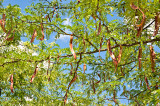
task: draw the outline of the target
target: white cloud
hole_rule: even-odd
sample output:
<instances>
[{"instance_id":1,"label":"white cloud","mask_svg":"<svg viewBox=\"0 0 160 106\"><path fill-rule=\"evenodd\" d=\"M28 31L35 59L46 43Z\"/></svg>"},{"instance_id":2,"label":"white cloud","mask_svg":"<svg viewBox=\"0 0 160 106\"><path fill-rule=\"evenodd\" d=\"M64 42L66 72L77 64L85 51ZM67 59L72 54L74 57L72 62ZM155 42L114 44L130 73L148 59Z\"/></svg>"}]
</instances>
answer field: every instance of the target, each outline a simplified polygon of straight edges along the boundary
<instances>
[{"instance_id":1,"label":"white cloud","mask_svg":"<svg viewBox=\"0 0 160 106\"><path fill-rule=\"evenodd\" d=\"M60 37L57 39L61 40L66 41L70 39L70 37L71 36L67 35L60 34ZM67 33L72 33L67 29L64 31Z\"/></svg>"},{"instance_id":2,"label":"white cloud","mask_svg":"<svg viewBox=\"0 0 160 106\"><path fill-rule=\"evenodd\" d=\"M58 39L63 41L67 41L71 38L69 37L71 36L67 35L60 34L60 37ZM72 26L71 22L69 18L66 18L66 21L63 22L64 25L68 25ZM67 33L72 33L67 29L65 29L66 34Z\"/></svg>"},{"instance_id":3,"label":"white cloud","mask_svg":"<svg viewBox=\"0 0 160 106\"><path fill-rule=\"evenodd\" d=\"M69 18L65 18L67 19L62 23L65 25L70 25L71 26L72 25L70 19Z\"/></svg>"}]
</instances>

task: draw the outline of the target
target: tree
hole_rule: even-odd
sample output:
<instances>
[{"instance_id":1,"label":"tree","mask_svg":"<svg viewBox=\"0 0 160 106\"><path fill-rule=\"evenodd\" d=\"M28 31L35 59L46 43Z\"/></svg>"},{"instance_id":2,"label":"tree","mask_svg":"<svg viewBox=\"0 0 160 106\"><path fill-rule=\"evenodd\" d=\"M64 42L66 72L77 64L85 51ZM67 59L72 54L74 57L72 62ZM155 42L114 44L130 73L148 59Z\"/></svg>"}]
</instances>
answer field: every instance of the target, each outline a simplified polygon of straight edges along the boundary
<instances>
[{"instance_id":1,"label":"tree","mask_svg":"<svg viewBox=\"0 0 160 106\"><path fill-rule=\"evenodd\" d=\"M160 36L158 32L160 23L159 1L157 0L152 1L140 0L136 1L132 0L117 0L113 1L109 0L71 0L67 1L63 0L40 0L37 4L33 2L31 6L26 7L25 12L27 13L22 13L18 5L9 5L5 7L1 4L0 15L2 16L0 22L1 26L0 61L0 75L1 83L0 87L1 103L5 105L9 105L13 104L18 105L34 104L53 105L126 105L157 105L160 101L160 88L159 90L160 82L160 57L159 59ZM50 36L54 36L57 39L62 35L70 36L70 40L67 48L62 48L54 41L51 43L47 43L45 39L50 39ZM116 14L123 19L119 20L109 20L109 15L115 17ZM66 19L67 16L71 21L71 25L64 25L63 23ZM30 41L23 42L22 37L28 37ZM35 39L39 40L38 44L33 43ZM151 31L147 29L154 25ZM28 101L24 98L29 98L32 100ZM69 34L66 30L70 30ZM126 103L122 102L123 99Z\"/></svg>"}]
</instances>

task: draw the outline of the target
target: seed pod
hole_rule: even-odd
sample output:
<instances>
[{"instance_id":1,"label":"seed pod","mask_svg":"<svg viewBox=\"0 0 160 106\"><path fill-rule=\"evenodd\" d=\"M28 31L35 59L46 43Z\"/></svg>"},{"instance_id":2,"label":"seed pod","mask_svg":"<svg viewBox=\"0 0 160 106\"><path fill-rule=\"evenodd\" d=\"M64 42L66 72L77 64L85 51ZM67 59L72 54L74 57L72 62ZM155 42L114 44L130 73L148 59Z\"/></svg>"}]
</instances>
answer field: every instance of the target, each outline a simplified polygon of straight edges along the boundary
<instances>
[{"instance_id":1,"label":"seed pod","mask_svg":"<svg viewBox=\"0 0 160 106\"><path fill-rule=\"evenodd\" d=\"M118 62L114 54L111 49L110 40L110 38L107 42L107 48L110 55L112 59L115 66L115 71L116 71L118 63Z\"/></svg>"},{"instance_id":2,"label":"seed pod","mask_svg":"<svg viewBox=\"0 0 160 106\"><path fill-rule=\"evenodd\" d=\"M155 72L155 68L154 70L155 66L155 61L156 55L154 51L152 46L150 46L150 54L151 66L152 72Z\"/></svg>"},{"instance_id":3,"label":"seed pod","mask_svg":"<svg viewBox=\"0 0 160 106\"><path fill-rule=\"evenodd\" d=\"M100 20L99 25L98 31L97 35L99 35L101 31L101 22Z\"/></svg>"},{"instance_id":4,"label":"seed pod","mask_svg":"<svg viewBox=\"0 0 160 106\"><path fill-rule=\"evenodd\" d=\"M86 64L84 64L83 66L84 74L86 69Z\"/></svg>"},{"instance_id":5,"label":"seed pod","mask_svg":"<svg viewBox=\"0 0 160 106\"><path fill-rule=\"evenodd\" d=\"M47 16L46 14L45 19L48 19L48 15Z\"/></svg>"},{"instance_id":6,"label":"seed pod","mask_svg":"<svg viewBox=\"0 0 160 106\"><path fill-rule=\"evenodd\" d=\"M103 41L103 37L102 36L100 43L99 56L100 58L100 53L102 46ZM100 60L102 63L104 62L100 59Z\"/></svg>"},{"instance_id":7,"label":"seed pod","mask_svg":"<svg viewBox=\"0 0 160 106\"><path fill-rule=\"evenodd\" d=\"M142 14L142 20L140 24L136 25L138 27L143 27L143 26L145 22L145 18L146 18L144 13L139 7L139 10Z\"/></svg>"},{"instance_id":8,"label":"seed pod","mask_svg":"<svg viewBox=\"0 0 160 106\"><path fill-rule=\"evenodd\" d=\"M120 49L118 57L118 63L120 63L122 54L122 50L123 50L121 45L120 44Z\"/></svg>"},{"instance_id":9,"label":"seed pod","mask_svg":"<svg viewBox=\"0 0 160 106\"><path fill-rule=\"evenodd\" d=\"M3 14L2 17L4 25L5 27L5 20L6 22L5 15L6 14Z\"/></svg>"},{"instance_id":10,"label":"seed pod","mask_svg":"<svg viewBox=\"0 0 160 106\"><path fill-rule=\"evenodd\" d=\"M137 10L138 9L142 14L143 19L142 20L140 24L136 25L138 27L142 27L144 25L145 19L145 15L143 11L138 7L136 6L132 3L130 5L132 9Z\"/></svg>"},{"instance_id":11,"label":"seed pod","mask_svg":"<svg viewBox=\"0 0 160 106\"><path fill-rule=\"evenodd\" d=\"M159 19L159 14L157 13L155 17L155 29L153 35L154 36L156 36L158 33L159 27L159 23L160 17Z\"/></svg>"},{"instance_id":12,"label":"seed pod","mask_svg":"<svg viewBox=\"0 0 160 106\"><path fill-rule=\"evenodd\" d=\"M73 49L72 43L73 41L73 35L71 33L70 38L70 44L69 42L70 49L73 55L75 60L76 60L76 55Z\"/></svg>"},{"instance_id":13,"label":"seed pod","mask_svg":"<svg viewBox=\"0 0 160 106\"><path fill-rule=\"evenodd\" d=\"M11 83L10 88L12 93L14 93L13 90L13 73L10 77L10 81Z\"/></svg>"},{"instance_id":14,"label":"seed pod","mask_svg":"<svg viewBox=\"0 0 160 106\"><path fill-rule=\"evenodd\" d=\"M38 67L36 67L33 75L32 76L31 81L30 79L30 83L32 83L38 71Z\"/></svg>"},{"instance_id":15,"label":"seed pod","mask_svg":"<svg viewBox=\"0 0 160 106\"><path fill-rule=\"evenodd\" d=\"M41 41L44 40L44 32L43 23L41 23L41 29L42 37L40 39Z\"/></svg>"},{"instance_id":16,"label":"seed pod","mask_svg":"<svg viewBox=\"0 0 160 106\"><path fill-rule=\"evenodd\" d=\"M1 21L0 19L0 24L4 32L7 33L6 28L5 30L5 25L6 19L5 18L5 14L3 14L2 17Z\"/></svg>"},{"instance_id":17,"label":"seed pod","mask_svg":"<svg viewBox=\"0 0 160 106\"><path fill-rule=\"evenodd\" d=\"M137 35L135 36L139 37L140 36L142 31L142 27L139 27L137 30Z\"/></svg>"},{"instance_id":18,"label":"seed pod","mask_svg":"<svg viewBox=\"0 0 160 106\"><path fill-rule=\"evenodd\" d=\"M139 7L136 6L132 3L130 4L131 8L135 10L139 8Z\"/></svg>"},{"instance_id":19,"label":"seed pod","mask_svg":"<svg viewBox=\"0 0 160 106\"><path fill-rule=\"evenodd\" d=\"M9 34L6 38L7 41L12 41L14 39L15 29L13 32L13 36L9 38L8 39Z\"/></svg>"},{"instance_id":20,"label":"seed pod","mask_svg":"<svg viewBox=\"0 0 160 106\"><path fill-rule=\"evenodd\" d=\"M93 85L92 85L94 93L95 93L95 90L94 79L92 81Z\"/></svg>"},{"instance_id":21,"label":"seed pod","mask_svg":"<svg viewBox=\"0 0 160 106\"><path fill-rule=\"evenodd\" d=\"M121 66L121 73L123 77L125 74L124 75L123 71Z\"/></svg>"},{"instance_id":22,"label":"seed pod","mask_svg":"<svg viewBox=\"0 0 160 106\"><path fill-rule=\"evenodd\" d=\"M139 65L139 69L141 69L141 65L142 53L142 48L140 46L138 55Z\"/></svg>"},{"instance_id":23,"label":"seed pod","mask_svg":"<svg viewBox=\"0 0 160 106\"><path fill-rule=\"evenodd\" d=\"M149 86L148 80L146 76L145 79L145 80L148 90L151 90Z\"/></svg>"},{"instance_id":24,"label":"seed pod","mask_svg":"<svg viewBox=\"0 0 160 106\"><path fill-rule=\"evenodd\" d=\"M34 42L35 37L37 36L37 32L35 28L34 31L34 33L33 34L30 42L32 42L30 43Z\"/></svg>"},{"instance_id":25,"label":"seed pod","mask_svg":"<svg viewBox=\"0 0 160 106\"><path fill-rule=\"evenodd\" d=\"M106 81L106 75L103 71L104 81L105 83Z\"/></svg>"}]
</instances>

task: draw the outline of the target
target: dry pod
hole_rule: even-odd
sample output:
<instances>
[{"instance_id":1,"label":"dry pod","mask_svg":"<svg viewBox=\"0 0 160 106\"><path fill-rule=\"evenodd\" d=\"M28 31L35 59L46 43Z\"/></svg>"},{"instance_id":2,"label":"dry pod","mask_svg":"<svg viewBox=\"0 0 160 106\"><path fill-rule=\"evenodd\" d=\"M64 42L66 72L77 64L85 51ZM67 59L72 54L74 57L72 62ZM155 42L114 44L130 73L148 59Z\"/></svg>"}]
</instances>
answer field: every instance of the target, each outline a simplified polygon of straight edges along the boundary
<instances>
[{"instance_id":1,"label":"dry pod","mask_svg":"<svg viewBox=\"0 0 160 106\"><path fill-rule=\"evenodd\" d=\"M132 3L130 5L132 9L137 10L138 9L142 14L142 18L143 18L140 24L136 25L138 27L142 27L144 25L145 19L145 15L143 11L138 7L136 6Z\"/></svg>"},{"instance_id":2,"label":"dry pod","mask_svg":"<svg viewBox=\"0 0 160 106\"><path fill-rule=\"evenodd\" d=\"M150 46L150 54L151 66L152 72L155 72L155 68L154 70L155 66L155 61L156 55L154 51L152 46Z\"/></svg>"},{"instance_id":3,"label":"dry pod","mask_svg":"<svg viewBox=\"0 0 160 106\"><path fill-rule=\"evenodd\" d=\"M41 29L42 37L40 39L41 41L44 40L44 30L42 22L41 24Z\"/></svg>"},{"instance_id":4,"label":"dry pod","mask_svg":"<svg viewBox=\"0 0 160 106\"><path fill-rule=\"evenodd\" d=\"M149 91L150 89L147 77L145 77L145 81L148 89Z\"/></svg>"},{"instance_id":5,"label":"dry pod","mask_svg":"<svg viewBox=\"0 0 160 106\"><path fill-rule=\"evenodd\" d=\"M110 40L110 38L107 42L107 48L110 55L112 59L115 66L117 67L118 63L118 62L114 54L111 49Z\"/></svg>"},{"instance_id":6,"label":"dry pod","mask_svg":"<svg viewBox=\"0 0 160 106\"><path fill-rule=\"evenodd\" d=\"M84 74L86 69L86 64L84 64L83 66Z\"/></svg>"},{"instance_id":7,"label":"dry pod","mask_svg":"<svg viewBox=\"0 0 160 106\"><path fill-rule=\"evenodd\" d=\"M34 73L31 78L30 83L32 83L38 71L38 67L36 67Z\"/></svg>"},{"instance_id":8,"label":"dry pod","mask_svg":"<svg viewBox=\"0 0 160 106\"><path fill-rule=\"evenodd\" d=\"M7 33L6 28L5 30L5 25L6 19L5 18L5 14L3 14L2 17L1 21L0 19L0 24L4 32Z\"/></svg>"},{"instance_id":9,"label":"dry pod","mask_svg":"<svg viewBox=\"0 0 160 106\"><path fill-rule=\"evenodd\" d=\"M15 29L13 32L13 36L9 38L8 39L8 35L6 39L8 41L12 41L14 39Z\"/></svg>"},{"instance_id":10,"label":"dry pod","mask_svg":"<svg viewBox=\"0 0 160 106\"><path fill-rule=\"evenodd\" d=\"M137 31L137 35L135 36L139 37L140 36L143 29L144 24L145 22L145 18L146 18L144 13L140 8L136 6L132 3L130 5L132 9L137 10L138 9L142 14L142 19L140 24L136 25L136 27L138 27Z\"/></svg>"},{"instance_id":11,"label":"dry pod","mask_svg":"<svg viewBox=\"0 0 160 106\"><path fill-rule=\"evenodd\" d=\"M30 43L34 42L34 40L37 35L37 32L35 28L30 42L32 42Z\"/></svg>"},{"instance_id":12,"label":"dry pod","mask_svg":"<svg viewBox=\"0 0 160 106\"><path fill-rule=\"evenodd\" d=\"M10 81L11 83L10 88L12 93L14 93L13 90L13 73L10 77Z\"/></svg>"},{"instance_id":13,"label":"dry pod","mask_svg":"<svg viewBox=\"0 0 160 106\"><path fill-rule=\"evenodd\" d=\"M92 88L93 86L93 91L95 94L95 88L94 79L92 81L93 85Z\"/></svg>"},{"instance_id":14,"label":"dry pod","mask_svg":"<svg viewBox=\"0 0 160 106\"><path fill-rule=\"evenodd\" d=\"M120 63L122 54L122 50L123 50L122 46L120 44L120 49L118 57L118 63Z\"/></svg>"},{"instance_id":15,"label":"dry pod","mask_svg":"<svg viewBox=\"0 0 160 106\"><path fill-rule=\"evenodd\" d=\"M111 49L110 38L107 42L107 49L112 59L115 66L115 72L116 72L118 64L118 62L119 64L121 59L122 53L122 46L120 44L120 49L118 57L118 61Z\"/></svg>"},{"instance_id":16,"label":"dry pod","mask_svg":"<svg viewBox=\"0 0 160 106\"><path fill-rule=\"evenodd\" d=\"M141 69L141 65L142 53L142 48L140 46L138 56L139 65L139 69Z\"/></svg>"},{"instance_id":17,"label":"dry pod","mask_svg":"<svg viewBox=\"0 0 160 106\"><path fill-rule=\"evenodd\" d=\"M73 49L73 44L72 46L73 39L73 35L71 33L70 38L70 44L69 42L70 49L73 55L75 60L76 60L76 55Z\"/></svg>"},{"instance_id":18,"label":"dry pod","mask_svg":"<svg viewBox=\"0 0 160 106\"><path fill-rule=\"evenodd\" d=\"M102 30L101 26L101 22L100 20L99 25L97 36L98 35L101 33L101 28Z\"/></svg>"},{"instance_id":19,"label":"dry pod","mask_svg":"<svg viewBox=\"0 0 160 106\"><path fill-rule=\"evenodd\" d=\"M153 35L154 36L156 36L158 33L160 23L159 19L160 21L160 19L158 12L155 17L155 29Z\"/></svg>"}]
</instances>

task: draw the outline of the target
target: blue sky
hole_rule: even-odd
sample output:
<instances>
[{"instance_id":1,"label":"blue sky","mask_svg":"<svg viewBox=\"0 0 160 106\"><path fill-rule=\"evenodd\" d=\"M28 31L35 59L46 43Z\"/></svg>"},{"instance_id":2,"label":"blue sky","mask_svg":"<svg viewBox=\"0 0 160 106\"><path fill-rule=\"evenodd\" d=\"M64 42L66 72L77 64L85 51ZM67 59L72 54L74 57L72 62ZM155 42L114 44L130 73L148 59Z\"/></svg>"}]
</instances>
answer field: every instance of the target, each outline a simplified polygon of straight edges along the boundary
<instances>
[{"instance_id":1,"label":"blue sky","mask_svg":"<svg viewBox=\"0 0 160 106\"><path fill-rule=\"evenodd\" d=\"M40 0L4 0L3 5L3 6L7 6L8 4L15 5L16 5L16 4L20 6L22 13L25 13L24 9L28 6L30 6L32 2L36 3ZM60 47L64 48L69 47L69 38L71 38L67 35L60 35L62 36L58 39L57 39L56 43L60 45ZM109 21L113 20L118 19L122 20L123 19L119 17L118 18L116 14L114 14L115 16L113 17L109 15L108 14L108 19ZM47 39L48 44L49 43L55 41L54 35L55 37L56 33L52 33L48 41ZM68 17L62 17L67 19L66 20L63 24L67 25L65 24L71 25L71 23ZM22 41L30 41L30 39L22 37ZM35 38L34 44L38 44L39 40L36 40ZM69 30L65 30L66 32L71 33ZM64 2L69 2L67 1L66 1ZM51 0L47 0L49 1Z\"/></svg>"},{"instance_id":2,"label":"blue sky","mask_svg":"<svg viewBox=\"0 0 160 106\"><path fill-rule=\"evenodd\" d=\"M30 5L31 5L32 2L36 2L35 3L39 0L4 0L3 6L7 6L10 2L11 5L15 5L18 4L22 10L23 14L24 12L25 7L29 6ZM69 47L69 36L62 36L55 42L57 43L61 46L60 47L64 48ZM48 43L56 41L55 40L54 36L56 34L54 33L53 33L50 38L51 39L47 40ZM109 20L108 18L109 21L116 19L121 19L122 21L122 18L117 17L115 13L114 15L115 15L114 17L108 16ZM66 24L71 25L71 23L69 19L70 18L64 17L64 18L68 19L64 22L65 26ZM24 41L28 41L26 40L30 41L30 39L26 38L23 37L22 40ZM101 56L102 56L104 57L106 53L107 52L101 52ZM121 100L122 103L126 103L129 101L125 100ZM35 40L35 44L37 44L39 41L40 40ZM89 70L90 67L87 67L88 70L86 72L88 71L89 72L91 72L92 70L89 71ZM95 56L98 56L98 53L96 53ZM69 32L68 30L65 31ZM158 48L155 49L158 50ZM82 69L82 64L81 67Z\"/></svg>"},{"instance_id":3,"label":"blue sky","mask_svg":"<svg viewBox=\"0 0 160 106\"><path fill-rule=\"evenodd\" d=\"M3 5L3 6L7 6L9 4L14 5L18 4L21 9L22 13L25 13L24 9L28 6L29 6L33 3L32 2L36 3L39 1L37 0L4 0ZM60 47L64 48L69 47L69 41L70 37L65 35L61 35L61 37L60 38L56 40L56 43L60 45ZM53 37L57 34L56 33L52 33L48 41L47 39L46 39L48 43L55 42L55 38ZM69 18L65 17L63 18L66 18L66 22L65 20L63 24L70 25L71 25ZM20 38L23 40L21 41L30 41L30 39L25 37ZM38 44L39 42L40 41L35 39L34 44ZM66 30L64 31L68 32L70 31Z\"/></svg>"}]
</instances>

